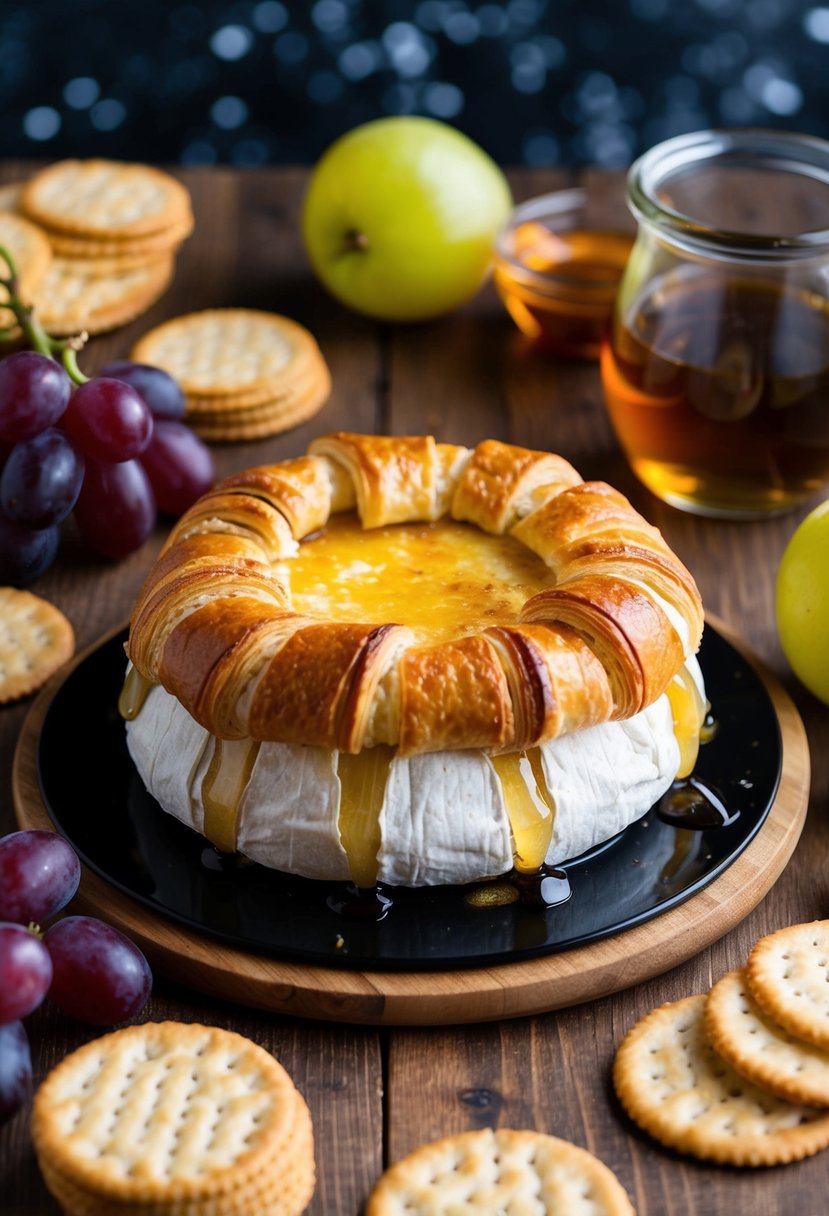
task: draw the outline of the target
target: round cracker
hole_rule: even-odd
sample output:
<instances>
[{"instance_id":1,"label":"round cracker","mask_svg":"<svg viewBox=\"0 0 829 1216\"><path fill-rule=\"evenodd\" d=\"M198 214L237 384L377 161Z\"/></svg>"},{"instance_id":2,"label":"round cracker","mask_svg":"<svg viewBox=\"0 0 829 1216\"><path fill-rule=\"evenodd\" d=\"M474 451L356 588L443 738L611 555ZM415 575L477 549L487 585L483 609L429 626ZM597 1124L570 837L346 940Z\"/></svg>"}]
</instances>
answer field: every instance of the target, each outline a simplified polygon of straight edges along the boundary
<instances>
[{"instance_id":1,"label":"round cracker","mask_svg":"<svg viewBox=\"0 0 829 1216\"><path fill-rule=\"evenodd\" d=\"M0 188L0 209L15 212L18 210L19 198L26 181L22 180L4 184Z\"/></svg>"},{"instance_id":2,"label":"round cracker","mask_svg":"<svg viewBox=\"0 0 829 1216\"><path fill-rule=\"evenodd\" d=\"M316 415L325 403L328 393L327 389L285 408L278 407L271 413L266 413L251 421L240 421L231 417L224 420L194 421L187 417L187 423L207 442L243 441L261 438L281 433L300 425Z\"/></svg>"},{"instance_id":3,"label":"round cracker","mask_svg":"<svg viewBox=\"0 0 829 1216\"><path fill-rule=\"evenodd\" d=\"M33 295L47 271L52 260L51 246L42 230L24 217L5 210L0 212L0 243L12 257L17 272L18 292L24 303L30 303ZM0 308L0 327L7 327L15 324L15 318L10 308ZM4 259L0 259L0 277L6 278L10 270ZM3 290L0 294L0 303L9 296Z\"/></svg>"},{"instance_id":4,"label":"round cracker","mask_svg":"<svg viewBox=\"0 0 829 1216\"><path fill-rule=\"evenodd\" d=\"M321 357L316 341L304 326L279 314L247 309L213 309L183 315L164 323L143 336L131 350L131 360L161 366L178 381L186 395L201 397L223 397L243 392L252 395L261 389L265 399L294 380Z\"/></svg>"},{"instance_id":5,"label":"round cracker","mask_svg":"<svg viewBox=\"0 0 829 1216\"><path fill-rule=\"evenodd\" d=\"M252 392L241 391L234 393L204 397L192 394L187 395L188 414L200 415L233 414L264 409L279 401L286 403L317 389L322 383L330 383L330 374L324 361L320 355L317 359L310 360L305 368L299 370L292 380L268 384L264 383Z\"/></svg>"},{"instance_id":6,"label":"round cracker","mask_svg":"<svg viewBox=\"0 0 829 1216\"><path fill-rule=\"evenodd\" d=\"M509 1211L543 1210L549 1216L635 1216L627 1193L611 1170L586 1150L561 1139L535 1131L486 1128L443 1138L420 1147L387 1170L373 1189L366 1206L365 1216L395 1216L402 1211L416 1216L451 1216L460 1210L480 1216L496 1216Z\"/></svg>"},{"instance_id":7,"label":"round cracker","mask_svg":"<svg viewBox=\"0 0 829 1216\"><path fill-rule=\"evenodd\" d=\"M74 632L70 623L63 613L48 601L27 591L4 586L0 590L0 704L16 700L37 690L60 667L73 655L75 644Z\"/></svg>"},{"instance_id":8,"label":"round cracker","mask_svg":"<svg viewBox=\"0 0 829 1216\"><path fill-rule=\"evenodd\" d=\"M130 1201L128 1207L135 1216L245 1216L253 1211L258 1216L298 1216L306 1209L315 1189L315 1170L313 1166L313 1131L308 1107L302 1102L296 1111L291 1136L279 1153L260 1173L225 1194L202 1201L198 1199L179 1201ZM52 1160L45 1155L38 1158L38 1166L48 1189L65 1212L78 1216L97 1216L113 1202L99 1190L84 1186L56 1169Z\"/></svg>"},{"instance_id":9,"label":"round cracker","mask_svg":"<svg viewBox=\"0 0 829 1216\"><path fill-rule=\"evenodd\" d=\"M712 1046L735 1070L752 1082L787 1100L829 1108L829 1053L790 1035L765 1016L753 999L743 970L731 972L721 978L710 990L705 1003L705 1031Z\"/></svg>"},{"instance_id":10,"label":"round cracker","mask_svg":"<svg viewBox=\"0 0 829 1216\"><path fill-rule=\"evenodd\" d=\"M174 260L169 254L154 262L128 270L113 270L109 262L83 261L56 257L41 281L35 296L35 305L42 324L54 336L59 337L85 331L90 334L101 333L132 320L148 309L166 290L173 276Z\"/></svg>"},{"instance_id":11,"label":"round cracker","mask_svg":"<svg viewBox=\"0 0 829 1216\"><path fill-rule=\"evenodd\" d=\"M130 239L118 239L114 234L99 238L70 237L47 228L43 229L55 253L62 256L83 259L108 257L119 260L129 265L148 261L175 250L192 232L194 224L192 214L188 214L185 218L161 232L147 237Z\"/></svg>"},{"instance_id":12,"label":"round cracker","mask_svg":"<svg viewBox=\"0 0 829 1216\"><path fill-rule=\"evenodd\" d=\"M738 1166L765 1166L791 1162L811 1155L829 1145L829 1113L800 1104L786 1102L742 1077L715 1052L704 1031L704 1012L706 995L695 995L659 1007L638 1022L627 1034L616 1052L612 1078L621 1103L632 1119L662 1144L695 1157Z\"/></svg>"},{"instance_id":13,"label":"round cracker","mask_svg":"<svg viewBox=\"0 0 829 1216\"><path fill-rule=\"evenodd\" d=\"M759 939L750 953L746 965L747 981L755 1001L767 1016L789 1033L825 1050L829 1050L829 919L789 926Z\"/></svg>"},{"instance_id":14,"label":"round cracker","mask_svg":"<svg viewBox=\"0 0 829 1216\"><path fill-rule=\"evenodd\" d=\"M48 239L40 228L24 217L3 209L0 213L0 244L6 248L14 260L20 282L21 295L31 291L47 269L52 259L52 251ZM0 264L2 277L6 277L8 269L4 262Z\"/></svg>"},{"instance_id":15,"label":"round cracker","mask_svg":"<svg viewBox=\"0 0 829 1216\"><path fill-rule=\"evenodd\" d=\"M282 1168L305 1181L306 1204L314 1185L313 1141L306 1105L287 1073L267 1051L237 1033L213 1027L175 1022L148 1022L106 1034L71 1053L52 1069L34 1095L31 1128L36 1153L64 1191L71 1189L73 1198L96 1197L99 1211L122 1205L134 1210L194 1207L217 1212L234 1207L233 1196L254 1190L264 1174Z\"/></svg>"},{"instance_id":16,"label":"round cracker","mask_svg":"<svg viewBox=\"0 0 829 1216\"><path fill-rule=\"evenodd\" d=\"M147 165L98 159L70 160L56 162L33 175L22 188L19 203L21 211L36 222L58 233L83 237L128 238L153 235L165 231L186 217L190 210L190 196L184 186L169 174Z\"/></svg>"},{"instance_id":17,"label":"round cracker","mask_svg":"<svg viewBox=\"0 0 829 1216\"><path fill-rule=\"evenodd\" d=\"M303 379L290 389L260 402L248 405L227 404L223 409L214 406L204 409L193 406L193 398L187 398L187 421L196 424L216 424L230 421L244 423L256 422L269 417L274 418L292 412L310 400L326 400L331 390L331 379L327 369L323 365L315 376Z\"/></svg>"}]
</instances>

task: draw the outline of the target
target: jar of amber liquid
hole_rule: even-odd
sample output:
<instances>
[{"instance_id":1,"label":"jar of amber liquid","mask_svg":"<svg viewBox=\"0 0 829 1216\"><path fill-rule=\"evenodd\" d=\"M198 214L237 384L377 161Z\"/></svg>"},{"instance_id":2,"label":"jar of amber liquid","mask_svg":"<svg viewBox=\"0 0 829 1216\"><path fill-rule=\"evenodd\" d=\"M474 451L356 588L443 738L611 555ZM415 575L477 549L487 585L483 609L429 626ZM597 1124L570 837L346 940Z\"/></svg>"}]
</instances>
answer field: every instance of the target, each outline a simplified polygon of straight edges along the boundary
<instances>
[{"instance_id":1,"label":"jar of amber liquid","mask_svg":"<svg viewBox=\"0 0 829 1216\"><path fill-rule=\"evenodd\" d=\"M570 188L528 200L515 208L495 244L493 275L495 286L506 308L520 330L540 349L568 358L596 359L599 355L601 339L607 327L619 283L634 237L607 220L603 209L584 188Z\"/></svg>"},{"instance_id":2,"label":"jar of amber liquid","mask_svg":"<svg viewBox=\"0 0 829 1216\"><path fill-rule=\"evenodd\" d=\"M829 484L829 142L790 133L750 131L701 132L672 139L650 150L633 165L628 176L628 203L638 223L637 239L619 288L610 328L601 353L602 383L612 425L634 472L657 496L677 507L703 515L746 519L790 510Z\"/></svg>"}]
</instances>

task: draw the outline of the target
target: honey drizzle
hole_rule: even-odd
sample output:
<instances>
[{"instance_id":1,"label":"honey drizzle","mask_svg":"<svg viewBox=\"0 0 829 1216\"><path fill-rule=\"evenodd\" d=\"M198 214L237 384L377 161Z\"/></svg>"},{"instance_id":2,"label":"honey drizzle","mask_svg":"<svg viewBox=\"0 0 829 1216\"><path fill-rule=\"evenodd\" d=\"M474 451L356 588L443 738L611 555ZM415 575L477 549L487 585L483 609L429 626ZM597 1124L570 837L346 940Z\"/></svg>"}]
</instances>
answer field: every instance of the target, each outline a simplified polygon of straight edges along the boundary
<instances>
[{"instance_id":1,"label":"honey drizzle","mask_svg":"<svg viewBox=\"0 0 829 1216\"><path fill-rule=\"evenodd\" d=\"M233 740L229 741L215 738L213 754L202 782L201 795L204 811L203 833L215 847L230 854L236 850L237 825L239 803L250 778L261 744L250 739Z\"/></svg>"},{"instance_id":2,"label":"honey drizzle","mask_svg":"<svg viewBox=\"0 0 829 1216\"><path fill-rule=\"evenodd\" d=\"M118 710L122 718L128 721L133 721L138 715L153 684L150 680L140 674L134 666L130 665L118 701Z\"/></svg>"},{"instance_id":3,"label":"honey drizzle","mask_svg":"<svg viewBox=\"0 0 829 1216\"><path fill-rule=\"evenodd\" d=\"M555 802L546 784L540 752L537 747L526 751L494 755L490 758L500 783L514 841L514 863L516 871L533 874L543 865L552 837L555 815Z\"/></svg>"},{"instance_id":4,"label":"honey drizzle","mask_svg":"<svg viewBox=\"0 0 829 1216\"><path fill-rule=\"evenodd\" d=\"M380 815L393 756L393 749L385 745L379 745L356 754L340 753L338 757L337 770L341 791L338 827L341 842L346 854L353 883L359 888L373 888L377 879L378 863L377 858L381 842Z\"/></svg>"},{"instance_id":5,"label":"honey drizzle","mask_svg":"<svg viewBox=\"0 0 829 1216\"><path fill-rule=\"evenodd\" d=\"M700 744L700 738L708 707L687 667L683 666L672 679L666 691L671 705L674 732L680 749L680 761L676 778L681 779L690 775L696 763Z\"/></svg>"}]
</instances>

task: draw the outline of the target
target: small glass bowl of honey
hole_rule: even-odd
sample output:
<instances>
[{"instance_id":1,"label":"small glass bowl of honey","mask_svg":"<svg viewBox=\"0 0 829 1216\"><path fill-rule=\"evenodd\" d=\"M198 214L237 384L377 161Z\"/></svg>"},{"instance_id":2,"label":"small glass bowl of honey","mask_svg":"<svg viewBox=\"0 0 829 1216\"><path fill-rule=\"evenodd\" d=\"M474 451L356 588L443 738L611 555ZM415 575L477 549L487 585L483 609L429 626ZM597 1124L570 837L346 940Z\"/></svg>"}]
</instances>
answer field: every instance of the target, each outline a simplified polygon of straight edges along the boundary
<instances>
[{"instance_id":1,"label":"small glass bowl of honey","mask_svg":"<svg viewBox=\"0 0 829 1216\"><path fill-rule=\"evenodd\" d=\"M618 286L633 242L633 235L595 212L586 188L571 188L534 198L517 206L496 240L494 259L494 281L500 297L519 329L540 348L565 357L597 359Z\"/></svg>"}]
</instances>

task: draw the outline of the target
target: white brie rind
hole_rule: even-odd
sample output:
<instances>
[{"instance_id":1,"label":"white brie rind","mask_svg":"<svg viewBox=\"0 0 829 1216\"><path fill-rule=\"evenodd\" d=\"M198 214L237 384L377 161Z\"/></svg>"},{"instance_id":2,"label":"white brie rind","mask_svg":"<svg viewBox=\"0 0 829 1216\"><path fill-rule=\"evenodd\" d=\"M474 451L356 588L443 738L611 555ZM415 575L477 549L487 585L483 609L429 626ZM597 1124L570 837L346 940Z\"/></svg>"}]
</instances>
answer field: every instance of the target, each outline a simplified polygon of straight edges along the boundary
<instances>
[{"instance_id":1,"label":"white brie rind","mask_svg":"<svg viewBox=\"0 0 829 1216\"><path fill-rule=\"evenodd\" d=\"M465 750L427 754L392 760L380 816L379 881L393 885L414 886L465 883L509 872L513 863L513 843L500 783L490 760L482 751ZM673 782L680 760L668 698L663 695L654 704L627 721L605 723L546 743L540 747L544 775L556 809L547 864L561 864L610 839L647 812ZM240 853L265 866L315 879L349 880L348 858L339 837L340 786L336 753L318 748L265 742L261 746L238 807L237 846ZM170 694L158 685L152 688L139 715L126 725L129 753L146 787L162 808L201 833L205 822L201 790L215 741ZM695 657L687 664L704 697L702 676Z\"/></svg>"}]
</instances>

